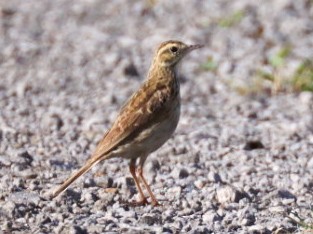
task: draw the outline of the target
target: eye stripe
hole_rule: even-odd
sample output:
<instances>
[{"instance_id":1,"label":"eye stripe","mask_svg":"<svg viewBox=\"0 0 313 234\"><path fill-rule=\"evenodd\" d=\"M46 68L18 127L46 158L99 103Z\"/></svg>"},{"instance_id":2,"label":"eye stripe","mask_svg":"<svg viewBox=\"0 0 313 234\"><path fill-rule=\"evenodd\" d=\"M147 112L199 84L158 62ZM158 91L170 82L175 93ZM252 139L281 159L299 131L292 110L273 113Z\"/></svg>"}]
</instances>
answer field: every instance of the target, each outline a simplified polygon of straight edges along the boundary
<instances>
[{"instance_id":1,"label":"eye stripe","mask_svg":"<svg viewBox=\"0 0 313 234\"><path fill-rule=\"evenodd\" d=\"M159 55L164 53L166 51L167 52L171 47L176 46L178 47L178 43L169 43L167 44L166 44L160 47L158 51L158 53Z\"/></svg>"}]
</instances>

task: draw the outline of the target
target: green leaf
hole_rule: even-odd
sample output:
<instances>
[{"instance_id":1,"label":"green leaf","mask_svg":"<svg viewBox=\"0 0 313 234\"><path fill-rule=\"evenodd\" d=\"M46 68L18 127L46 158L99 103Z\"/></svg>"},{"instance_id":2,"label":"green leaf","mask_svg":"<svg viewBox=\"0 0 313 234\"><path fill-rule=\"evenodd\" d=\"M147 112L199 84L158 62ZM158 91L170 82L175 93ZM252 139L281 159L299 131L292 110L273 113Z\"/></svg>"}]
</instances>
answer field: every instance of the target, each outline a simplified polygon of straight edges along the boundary
<instances>
[{"instance_id":1,"label":"green leaf","mask_svg":"<svg viewBox=\"0 0 313 234\"><path fill-rule=\"evenodd\" d=\"M202 64L201 63L201 68L205 69L203 70L212 71L216 71L217 67L217 63L214 61L212 57L208 57L207 62L206 62Z\"/></svg>"},{"instance_id":2,"label":"green leaf","mask_svg":"<svg viewBox=\"0 0 313 234\"><path fill-rule=\"evenodd\" d=\"M225 18L220 20L218 23L219 26L224 27L231 27L239 23L240 23L240 22L245 16L245 12L241 10L241 11L234 12L233 14Z\"/></svg>"},{"instance_id":3,"label":"green leaf","mask_svg":"<svg viewBox=\"0 0 313 234\"><path fill-rule=\"evenodd\" d=\"M292 80L294 88L299 91L312 91L313 93L313 61L311 60L306 60L301 64L300 64L298 68L294 74Z\"/></svg>"},{"instance_id":4,"label":"green leaf","mask_svg":"<svg viewBox=\"0 0 313 234\"><path fill-rule=\"evenodd\" d=\"M269 61L272 66L276 68L279 67L283 66L285 62L285 60L291 52L291 48L290 46L286 46L281 49L274 55L269 58Z\"/></svg>"}]
</instances>

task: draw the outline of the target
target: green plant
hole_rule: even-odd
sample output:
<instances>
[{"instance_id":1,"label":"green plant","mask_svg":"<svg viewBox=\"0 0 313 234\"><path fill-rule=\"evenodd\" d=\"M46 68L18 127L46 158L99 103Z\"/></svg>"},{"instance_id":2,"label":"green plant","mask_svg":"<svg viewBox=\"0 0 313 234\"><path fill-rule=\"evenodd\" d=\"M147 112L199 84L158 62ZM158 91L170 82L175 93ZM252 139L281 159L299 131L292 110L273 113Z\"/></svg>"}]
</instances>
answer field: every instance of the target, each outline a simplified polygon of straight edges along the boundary
<instances>
[{"instance_id":1,"label":"green plant","mask_svg":"<svg viewBox=\"0 0 313 234\"><path fill-rule=\"evenodd\" d=\"M313 93L313 60L306 60L302 62L294 74L292 78L292 82L293 86L296 91L312 91Z\"/></svg>"},{"instance_id":2,"label":"green plant","mask_svg":"<svg viewBox=\"0 0 313 234\"><path fill-rule=\"evenodd\" d=\"M231 27L239 23L240 23L240 22L245 16L245 12L241 10L239 11L237 11L233 13L233 14L229 16L219 20L218 25L222 27Z\"/></svg>"},{"instance_id":3,"label":"green plant","mask_svg":"<svg viewBox=\"0 0 313 234\"><path fill-rule=\"evenodd\" d=\"M208 71L215 72L218 66L216 62L215 62L211 56L210 55L207 59L207 61L205 63L201 64L201 68L204 70Z\"/></svg>"},{"instance_id":4,"label":"green plant","mask_svg":"<svg viewBox=\"0 0 313 234\"><path fill-rule=\"evenodd\" d=\"M275 54L269 58L269 63L275 68L277 68L283 66L285 63L286 58L287 58L291 51L291 47L288 45L287 45L282 48Z\"/></svg>"}]
</instances>

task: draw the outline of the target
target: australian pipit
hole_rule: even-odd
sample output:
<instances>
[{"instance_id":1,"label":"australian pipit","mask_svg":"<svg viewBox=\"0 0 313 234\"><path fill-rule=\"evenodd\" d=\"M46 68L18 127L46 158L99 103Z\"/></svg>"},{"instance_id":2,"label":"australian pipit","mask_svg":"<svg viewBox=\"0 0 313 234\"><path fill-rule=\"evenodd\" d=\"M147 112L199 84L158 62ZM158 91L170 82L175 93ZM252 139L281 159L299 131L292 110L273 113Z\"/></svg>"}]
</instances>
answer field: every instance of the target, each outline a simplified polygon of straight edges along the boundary
<instances>
[{"instance_id":1,"label":"australian pipit","mask_svg":"<svg viewBox=\"0 0 313 234\"><path fill-rule=\"evenodd\" d=\"M56 197L78 178L89 170L93 166L103 160L115 157L122 157L130 160L129 166L130 172L133 177L141 198L138 204L144 205L148 203L147 199L144 194L141 187L140 182L141 181L151 197L151 201L152 205L159 205L143 175L143 165L148 155L159 148L168 140L175 130L179 120L180 112L180 90L179 81L176 74L176 69L177 65L186 54L195 49L203 47L199 45L187 45L179 41L166 41L159 46L155 53L147 78L139 90L135 92L122 108L111 128L106 133L103 138L97 146L95 151L86 164L63 183L59 188L55 190L52 196ZM136 163L138 158L138 166Z\"/></svg>"}]
</instances>

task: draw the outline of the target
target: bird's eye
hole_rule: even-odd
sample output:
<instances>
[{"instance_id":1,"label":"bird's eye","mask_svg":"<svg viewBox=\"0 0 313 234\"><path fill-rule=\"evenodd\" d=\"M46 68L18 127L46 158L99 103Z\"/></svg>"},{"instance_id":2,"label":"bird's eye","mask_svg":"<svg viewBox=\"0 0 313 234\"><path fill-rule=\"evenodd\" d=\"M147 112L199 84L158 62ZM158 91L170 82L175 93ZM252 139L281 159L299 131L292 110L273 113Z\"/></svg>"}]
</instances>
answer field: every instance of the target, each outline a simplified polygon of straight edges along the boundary
<instances>
[{"instance_id":1,"label":"bird's eye","mask_svg":"<svg viewBox=\"0 0 313 234\"><path fill-rule=\"evenodd\" d=\"M175 46L172 46L170 49L171 52L176 53L178 50L179 49Z\"/></svg>"}]
</instances>

